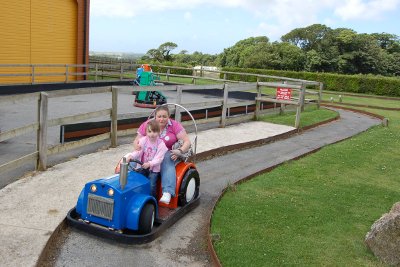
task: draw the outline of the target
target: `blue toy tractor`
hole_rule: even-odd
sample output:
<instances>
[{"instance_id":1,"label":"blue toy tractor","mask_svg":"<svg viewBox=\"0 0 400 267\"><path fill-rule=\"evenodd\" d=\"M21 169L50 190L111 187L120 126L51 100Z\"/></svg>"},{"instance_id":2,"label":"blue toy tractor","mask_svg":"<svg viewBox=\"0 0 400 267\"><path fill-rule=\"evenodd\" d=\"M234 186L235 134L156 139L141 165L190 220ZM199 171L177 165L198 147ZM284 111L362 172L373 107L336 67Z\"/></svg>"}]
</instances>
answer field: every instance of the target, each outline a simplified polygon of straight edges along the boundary
<instances>
[{"instance_id":1,"label":"blue toy tractor","mask_svg":"<svg viewBox=\"0 0 400 267\"><path fill-rule=\"evenodd\" d=\"M199 196L200 178L195 164L186 159L176 164L176 192L169 205L158 201L161 194L161 179L158 180L158 196L154 197L151 193L150 180L139 171L131 168L124 157L122 163L118 166L119 172L112 176L94 180L86 183L78 198L76 206L67 213L67 223L75 228L103 237L126 243L133 243L138 244L152 241L166 229L199 204L200 194ZM195 127L194 154L196 153L197 135L197 127L193 117L187 109L177 104L164 104L178 106L183 109L191 116ZM141 165L140 161L135 161Z\"/></svg>"}]
</instances>

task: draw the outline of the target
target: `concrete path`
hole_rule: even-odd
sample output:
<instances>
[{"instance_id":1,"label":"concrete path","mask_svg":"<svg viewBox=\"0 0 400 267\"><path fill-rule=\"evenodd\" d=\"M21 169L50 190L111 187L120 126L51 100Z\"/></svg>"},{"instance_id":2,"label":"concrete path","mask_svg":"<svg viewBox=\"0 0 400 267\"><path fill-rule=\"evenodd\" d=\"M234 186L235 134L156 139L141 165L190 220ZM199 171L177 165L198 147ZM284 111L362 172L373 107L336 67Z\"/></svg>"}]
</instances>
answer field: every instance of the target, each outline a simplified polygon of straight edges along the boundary
<instances>
[{"instance_id":1,"label":"concrete path","mask_svg":"<svg viewBox=\"0 0 400 267\"><path fill-rule=\"evenodd\" d=\"M109 266L133 261L140 266L206 266L210 264L210 259L204 246L204 241L208 215L213 204L222 190L228 184L275 165L307 153L321 147L347 138L380 123L377 119L345 111L340 111L341 119L332 123L313 129L287 139L250 149L225 155L221 157L197 163L201 178L201 206L192 212L190 216L186 216L159 238L148 245L135 247L118 246L80 234L77 236L82 240L70 239L65 242L66 249L62 250L59 257L55 262L56 266L86 265ZM117 148L91 154L57 165L45 172L37 173L7 186L0 191L0 243L0 255L6 266L34 266L52 233L63 220L68 210L75 205L77 197L83 185L88 181L113 174L113 170L120 157L131 149L131 145L124 145ZM291 131L292 127L282 126L259 122L250 122L234 126L203 131L198 134L198 153L224 146L233 145L267 138Z\"/></svg>"}]
</instances>

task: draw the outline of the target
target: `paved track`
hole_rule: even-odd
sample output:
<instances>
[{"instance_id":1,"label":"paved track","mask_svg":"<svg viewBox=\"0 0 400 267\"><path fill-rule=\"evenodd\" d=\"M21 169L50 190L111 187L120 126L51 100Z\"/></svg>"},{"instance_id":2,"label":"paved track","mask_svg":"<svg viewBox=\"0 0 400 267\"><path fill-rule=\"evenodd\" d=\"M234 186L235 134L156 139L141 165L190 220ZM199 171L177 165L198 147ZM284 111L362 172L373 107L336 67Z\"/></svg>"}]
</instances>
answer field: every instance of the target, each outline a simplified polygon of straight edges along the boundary
<instances>
[{"instance_id":1,"label":"paved track","mask_svg":"<svg viewBox=\"0 0 400 267\"><path fill-rule=\"evenodd\" d=\"M48 260L56 266L166 266L208 266L212 265L210 256L207 250L206 237L209 216L213 206L221 192L227 185L276 165L319 149L324 146L338 142L362 132L375 125L379 124L380 120L348 111L338 110L341 116L340 120L312 129L283 140L229 154L209 160L197 164L201 178L201 202L200 206L184 217L155 241L145 245L122 245L106 241L78 231L69 229L65 232L66 238L59 244L59 253L55 259Z\"/></svg>"}]
</instances>

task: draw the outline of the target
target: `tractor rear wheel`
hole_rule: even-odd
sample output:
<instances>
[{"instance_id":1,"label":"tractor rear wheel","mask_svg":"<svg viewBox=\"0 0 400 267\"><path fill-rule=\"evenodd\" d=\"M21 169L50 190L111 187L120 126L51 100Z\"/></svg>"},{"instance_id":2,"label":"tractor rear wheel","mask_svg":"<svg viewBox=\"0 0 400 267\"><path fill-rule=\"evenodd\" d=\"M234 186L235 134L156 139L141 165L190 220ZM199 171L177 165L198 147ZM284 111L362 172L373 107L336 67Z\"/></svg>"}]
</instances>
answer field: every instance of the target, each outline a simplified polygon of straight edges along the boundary
<instances>
[{"instance_id":1,"label":"tractor rear wheel","mask_svg":"<svg viewBox=\"0 0 400 267\"><path fill-rule=\"evenodd\" d=\"M179 192L179 196L178 200L180 205L183 206L190 202L198 197L199 193L200 180L198 171L195 169L189 169L185 174L183 179L181 185Z\"/></svg>"}]
</instances>

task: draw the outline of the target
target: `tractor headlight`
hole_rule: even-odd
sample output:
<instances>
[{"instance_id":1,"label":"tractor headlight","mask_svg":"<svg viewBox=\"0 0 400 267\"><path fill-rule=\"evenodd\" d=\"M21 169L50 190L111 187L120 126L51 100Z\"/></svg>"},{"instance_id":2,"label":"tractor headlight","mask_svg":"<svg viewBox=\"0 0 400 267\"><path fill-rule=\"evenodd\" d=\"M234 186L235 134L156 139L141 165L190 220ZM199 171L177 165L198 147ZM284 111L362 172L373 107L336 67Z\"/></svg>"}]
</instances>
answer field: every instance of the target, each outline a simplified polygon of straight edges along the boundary
<instances>
[{"instance_id":1,"label":"tractor headlight","mask_svg":"<svg viewBox=\"0 0 400 267\"><path fill-rule=\"evenodd\" d=\"M107 190L109 191L107 192L110 197L112 197L114 194L114 190L111 188Z\"/></svg>"},{"instance_id":2,"label":"tractor headlight","mask_svg":"<svg viewBox=\"0 0 400 267\"><path fill-rule=\"evenodd\" d=\"M94 184L93 183L90 187L91 192L96 192L97 190L97 186Z\"/></svg>"}]
</instances>

